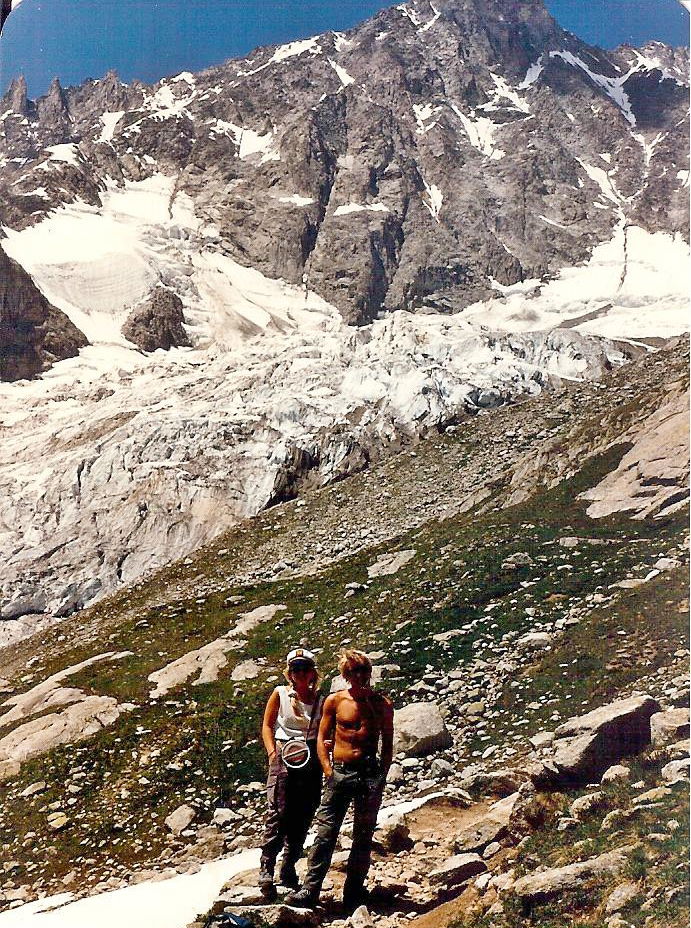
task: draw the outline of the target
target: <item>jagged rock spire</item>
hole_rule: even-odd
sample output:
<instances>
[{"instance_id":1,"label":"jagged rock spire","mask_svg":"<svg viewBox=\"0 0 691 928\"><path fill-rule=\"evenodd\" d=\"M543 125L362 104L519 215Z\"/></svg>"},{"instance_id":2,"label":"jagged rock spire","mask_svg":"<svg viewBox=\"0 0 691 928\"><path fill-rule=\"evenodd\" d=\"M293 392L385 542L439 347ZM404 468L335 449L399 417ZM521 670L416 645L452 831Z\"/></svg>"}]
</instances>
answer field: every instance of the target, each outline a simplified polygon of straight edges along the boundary
<instances>
[{"instance_id":1,"label":"jagged rock spire","mask_svg":"<svg viewBox=\"0 0 691 928\"><path fill-rule=\"evenodd\" d=\"M41 98L37 102L37 109L40 120L46 124L57 124L67 122L68 114L67 98L58 78L56 76L52 81L47 95Z\"/></svg>"},{"instance_id":2,"label":"jagged rock spire","mask_svg":"<svg viewBox=\"0 0 691 928\"><path fill-rule=\"evenodd\" d=\"M21 75L17 78L13 79L5 96L6 108L17 114L24 116L28 114L29 107L27 85L24 75Z\"/></svg>"}]
</instances>

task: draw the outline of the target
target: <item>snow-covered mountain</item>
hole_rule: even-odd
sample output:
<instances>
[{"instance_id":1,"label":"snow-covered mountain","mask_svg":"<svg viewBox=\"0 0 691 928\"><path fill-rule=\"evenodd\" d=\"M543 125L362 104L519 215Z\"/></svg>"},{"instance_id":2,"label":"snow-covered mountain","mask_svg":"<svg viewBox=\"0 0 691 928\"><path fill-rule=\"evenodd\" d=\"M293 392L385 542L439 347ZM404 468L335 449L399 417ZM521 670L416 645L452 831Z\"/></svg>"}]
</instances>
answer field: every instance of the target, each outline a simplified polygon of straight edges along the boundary
<instances>
[{"instance_id":1,"label":"snow-covered mountain","mask_svg":"<svg viewBox=\"0 0 691 928\"><path fill-rule=\"evenodd\" d=\"M26 314L7 285L0 309L0 353L7 359L1 393L0 541L4 556L1 616L65 615L117 586L194 549L233 522L296 490L302 481L326 482L361 466L390 446L522 393L536 393L555 378L590 377L686 327L688 53L658 45L602 53L560 29L537 0L409 0L353 30L257 51L247 59L148 85L122 85L114 74L65 90L55 81L47 96L30 102L22 79L13 84L0 107L0 217L8 281L29 272L43 313ZM55 325L72 338L53 339Z\"/></svg>"}]
</instances>

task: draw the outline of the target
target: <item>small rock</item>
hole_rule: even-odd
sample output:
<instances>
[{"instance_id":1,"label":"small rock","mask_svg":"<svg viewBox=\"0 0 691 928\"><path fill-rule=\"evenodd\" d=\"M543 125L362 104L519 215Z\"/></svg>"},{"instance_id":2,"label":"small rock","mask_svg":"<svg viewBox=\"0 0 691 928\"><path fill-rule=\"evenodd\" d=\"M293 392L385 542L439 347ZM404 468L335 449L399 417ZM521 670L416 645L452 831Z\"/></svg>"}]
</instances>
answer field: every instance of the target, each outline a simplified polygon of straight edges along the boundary
<instances>
[{"instance_id":1,"label":"small rock","mask_svg":"<svg viewBox=\"0 0 691 928\"><path fill-rule=\"evenodd\" d=\"M604 784L619 781L625 781L630 779L630 769L623 765L614 765L609 767L602 776L601 781Z\"/></svg>"},{"instance_id":2,"label":"small rock","mask_svg":"<svg viewBox=\"0 0 691 928\"><path fill-rule=\"evenodd\" d=\"M635 805L658 802L663 800L672 794L672 792L668 787L660 786L642 793L635 797L634 802Z\"/></svg>"},{"instance_id":3,"label":"small rock","mask_svg":"<svg viewBox=\"0 0 691 928\"><path fill-rule=\"evenodd\" d=\"M689 772L691 765L691 758L684 758L686 759L672 761L663 767L661 772L662 778L665 783L671 784L682 781L687 781L689 777Z\"/></svg>"},{"instance_id":4,"label":"small rock","mask_svg":"<svg viewBox=\"0 0 691 928\"><path fill-rule=\"evenodd\" d=\"M457 854L444 861L442 865L429 873L429 879L431 883L449 886L456 885L472 877L487 870L487 865L478 854L473 853Z\"/></svg>"},{"instance_id":5,"label":"small rock","mask_svg":"<svg viewBox=\"0 0 691 928\"><path fill-rule=\"evenodd\" d=\"M594 792L577 798L571 805L569 811L571 817L579 821L583 821L589 817L593 812L602 806L604 799L602 792Z\"/></svg>"},{"instance_id":6,"label":"small rock","mask_svg":"<svg viewBox=\"0 0 691 928\"><path fill-rule=\"evenodd\" d=\"M403 782L405 778L403 767L398 763L392 763L387 776L387 782L393 784L398 784Z\"/></svg>"},{"instance_id":7,"label":"small rock","mask_svg":"<svg viewBox=\"0 0 691 928\"><path fill-rule=\"evenodd\" d=\"M45 781L38 781L33 783L28 786L20 793L20 797L27 798L37 794L44 791L47 785Z\"/></svg>"},{"instance_id":8,"label":"small rock","mask_svg":"<svg viewBox=\"0 0 691 928\"><path fill-rule=\"evenodd\" d=\"M554 733L550 731L540 731L528 739L529 742L534 749L537 750L547 747L553 743L554 739Z\"/></svg>"},{"instance_id":9,"label":"small rock","mask_svg":"<svg viewBox=\"0 0 691 928\"><path fill-rule=\"evenodd\" d=\"M67 815L63 812L57 812L50 815L47 820L48 827L54 831L60 830L66 826L69 820Z\"/></svg>"},{"instance_id":10,"label":"small rock","mask_svg":"<svg viewBox=\"0 0 691 928\"><path fill-rule=\"evenodd\" d=\"M606 902L605 909L607 914L611 914L619 911L635 900L640 894L640 888L638 884L631 882L619 884L608 897Z\"/></svg>"},{"instance_id":11,"label":"small rock","mask_svg":"<svg viewBox=\"0 0 691 928\"><path fill-rule=\"evenodd\" d=\"M373 928L373 922L369 912L365 905L362 905L354 911L350 917L349 923L352 928Z\"/></svg>"},{"instance_id":12,"label":"small rock","mask_svg":"<svg viewBox=\"0 0 691 928\"><path fill-rule=\"evenodd\" d=\"M197 814L189 805L183 804L171 813L164 821L167 828L174 834L181 834L191 823Z\"/></svg>"}]
</instances>

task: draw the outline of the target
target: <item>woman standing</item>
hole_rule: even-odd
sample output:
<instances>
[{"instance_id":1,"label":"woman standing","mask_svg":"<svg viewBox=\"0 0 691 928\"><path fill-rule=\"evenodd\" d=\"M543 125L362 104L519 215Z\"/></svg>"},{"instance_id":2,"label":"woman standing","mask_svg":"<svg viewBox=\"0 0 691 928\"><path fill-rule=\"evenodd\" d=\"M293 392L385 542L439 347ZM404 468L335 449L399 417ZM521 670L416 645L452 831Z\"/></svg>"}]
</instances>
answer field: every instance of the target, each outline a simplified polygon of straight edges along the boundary
<instances>
[{"instance_id":1,"label":"woman standing","mask_svg":"<svg viewBox=\"0 0 691 928\"><path fill-rule=\"evenodd\" d=\"M275 898L274 871L279 851L285 847L279 874L279 883L292 889L299 885L295 864L302 854L305 839L320 799L322 772L316 749L316 740L320 721L323 698L318 695L319 678L313 652L303 648L295 648L287 655L284 673L289 685L276 687L269 698L264 714L262 736L269 763L267 794L269 810L263 837L259 881L260 890L267 899Z\"/></svg>"}]
</instances>

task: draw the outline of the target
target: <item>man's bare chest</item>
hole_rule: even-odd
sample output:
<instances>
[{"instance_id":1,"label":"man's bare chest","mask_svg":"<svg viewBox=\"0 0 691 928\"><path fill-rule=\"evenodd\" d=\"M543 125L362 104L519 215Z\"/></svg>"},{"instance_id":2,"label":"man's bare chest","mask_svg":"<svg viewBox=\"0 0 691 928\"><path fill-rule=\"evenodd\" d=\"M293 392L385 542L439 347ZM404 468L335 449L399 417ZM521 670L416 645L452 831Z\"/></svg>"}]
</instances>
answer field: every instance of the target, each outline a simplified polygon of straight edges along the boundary
<instances>
[{"instance_id":1,"label":"man's bare chest","mask_svg":"<svg viewBox=\"0 0 691 928\"><path fill-rule=\"evenodd\" d=\"M372 706L368 702L349 700L341 703L338 707L336 715L337 726L342 730L355 732L362 731L370 732L378 727L378 715Z\"/></svg>"}]
</instances>

